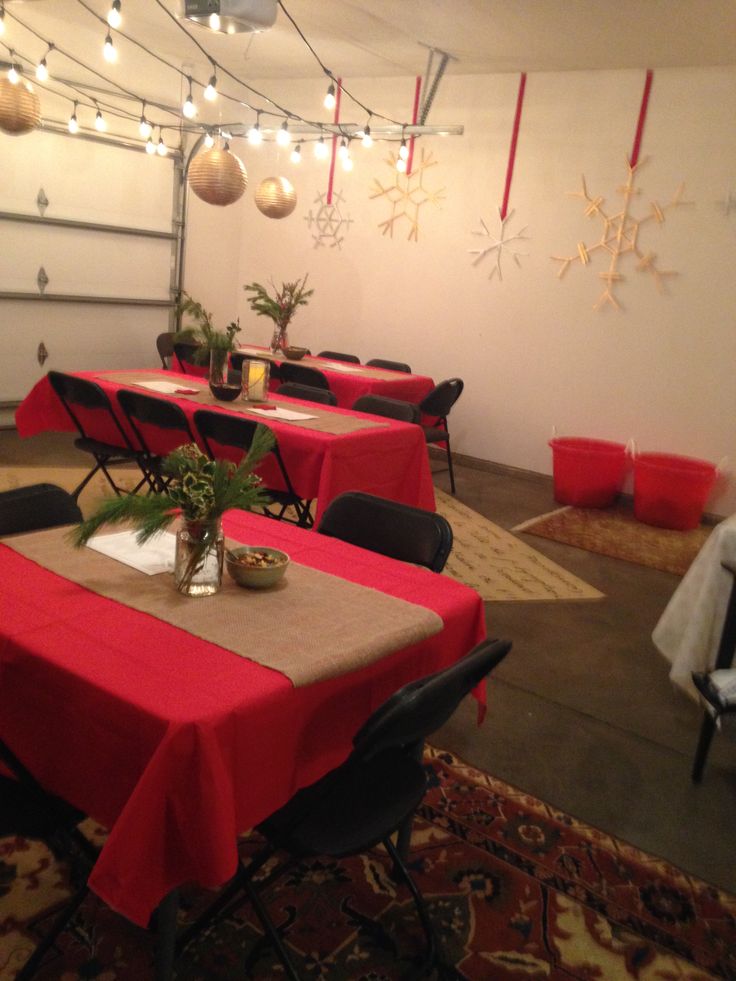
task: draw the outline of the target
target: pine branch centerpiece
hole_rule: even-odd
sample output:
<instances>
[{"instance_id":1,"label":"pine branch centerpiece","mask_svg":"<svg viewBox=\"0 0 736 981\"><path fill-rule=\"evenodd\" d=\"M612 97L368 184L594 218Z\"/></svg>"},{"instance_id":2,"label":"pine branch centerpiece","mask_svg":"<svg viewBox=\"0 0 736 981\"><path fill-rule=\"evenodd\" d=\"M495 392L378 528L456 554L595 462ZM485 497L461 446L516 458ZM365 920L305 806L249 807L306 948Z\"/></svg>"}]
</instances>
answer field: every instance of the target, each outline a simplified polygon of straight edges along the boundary
<instances>
[{"instance_id":1,"label":"pine branch centerpiece","mask_svg":"<svg viewBox=\"0 0 736 981\"><path fill-rule=\"evenodd\" d=\"M176 311L180 320L188 317L190 321L174 334L174 343L183 343L192 345L193 349L191 358L194 364L209 365L209 377L210 389L217 399L231 400L239 394L241 382L229 368L229 354L237 349L236 335L241 331L239 320L233 321L222 331L214 327L212 313L206 310L202 304L184 290Z\"/></svg>"},{"instance_id":2,"label":"pine branch centerpiece","mask_svg":"<svg viewBox=\"0 0 736 981\"><path fill-rule=\"evenodd\" d=\"M254 468L274 446L274 436L266 427L258 426L249 451L238 465L226 460L211 460L193 443L179 447L167 456L162 464L166 481L165 489L144 496L132 494L103 500L93 515L82 522L70 533L74 547L84 546L103 526L129 523L137 529L136 541L142 545L181 518L181 526L177 532L175 567L175 583L179 592L189 595L210 595L220 588L224 553L221 519L225 511L234 508L249 510L270 503Z\"/></svg>"},{"instance_id":3,"label":"pine branch centerpiece","mask_svg":"<svg viewBox=\"0 0 736 981\"><path fill-rule=\"evenodd\" d=\"M283 282L278 289L272 281L273 296L262 284L255 282L244 285L243 289L252 295L247 298L251 308L257 315L269 317L275 323L270 348L273 354L289 346L287 330L299 306L307 304L309 299L314 293L314 289L307 289L308 273L303 278L292 282Z\"/></svg>"}]
</instances>

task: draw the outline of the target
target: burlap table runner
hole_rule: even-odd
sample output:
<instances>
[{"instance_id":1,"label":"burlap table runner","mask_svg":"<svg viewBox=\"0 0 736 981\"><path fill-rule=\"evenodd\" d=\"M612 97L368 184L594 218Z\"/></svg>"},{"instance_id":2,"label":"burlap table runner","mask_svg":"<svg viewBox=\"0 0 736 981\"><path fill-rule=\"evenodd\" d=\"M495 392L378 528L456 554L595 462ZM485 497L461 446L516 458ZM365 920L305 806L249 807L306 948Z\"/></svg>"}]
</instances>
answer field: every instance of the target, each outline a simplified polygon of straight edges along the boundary
<instances>
[{"instance_id":1,"label":"burlap table runner","mask_svg":"<svg viewBox=\"0 0 736 981\"><path fill-rule=\"evenodd\" d=\"M177 593L170 573L149 576L88 548L77 549L68 544L68 528L56 528L2 539L2 543L45 568L100 595L179 627L187 632L286 675L297 688L355 671L390 653L437 634L443 627L442 619L432 610L291 561L279 585L265 591L239 588L225 572L221 591L209 598L190 598Z\"/></svg>"},{"instance_id":2,"label":"burlap table runner","mask_svg":"<svg viewBox=\"0 0 736 981\"><path fill-rule=\"evenodd\" d=\"M319 369L334 370L347 374L362 377L368 377L381 380L396 380L397 372L379 368L370 367L351 362L338 362L341 367L335 368L335 359L330 359L307 355L298 361L293 361L280 354L274 356L270 351L245 345L237 349L238 353L257 359L278 363L302 363Z\"/></svg>"},{"instance_id":3,"label":"burlap table runner","mask_svg":"<svg viewBox=\"0 0 736 981\"><path fill-rule=\"evenodd\" d=\"M344 435L361 430L375 428L386 428L390 424L365 419L336 412L325 412L321 407L314 405L300 407L294 402L288 402L269 396L268 402L293 411L302 411L317 418L299 420L269 419L268 414L253 412L246 401L238 399L231 402L218 401L210 392L208 383L196 376L187 377L186 381L181 381L182 388L198 389L195 395L179 394L171 396L153 391L145 386L145 382L158 380L172 382L172 374L162 371L152 371L139 375L129 372L111 372L97 373L96 378L131 387L141 387L152 397L185 399L204 407L215 407L242 414L268 425L271 421L335 435Z\"/></svg>"}]
</instances>

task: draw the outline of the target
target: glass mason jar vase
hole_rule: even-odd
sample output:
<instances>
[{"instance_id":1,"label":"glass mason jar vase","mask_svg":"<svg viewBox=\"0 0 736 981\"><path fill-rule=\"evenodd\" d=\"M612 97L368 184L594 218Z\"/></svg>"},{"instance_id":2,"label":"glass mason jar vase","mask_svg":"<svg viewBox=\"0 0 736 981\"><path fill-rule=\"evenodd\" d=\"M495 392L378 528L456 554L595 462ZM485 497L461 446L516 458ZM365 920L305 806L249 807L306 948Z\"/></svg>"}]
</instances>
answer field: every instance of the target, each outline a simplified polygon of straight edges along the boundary
<instances>
[{"instance_id":1,"label":"glass mason jar vase","mask_svg":"<svg viewBox=\"0 0 736 981\"><path fill-rule=\"evenodd\" d=\"M184 521L176 534L175 568L174 575L176 588L180 593L191 596L207 596L215 593L221 588L224 557L224 537L221 525L221 519L217 518L212 520Z\"/></svg>"},{"instance_id":2,"label":"glass mason jar vase","mask_svg":"<svg viewBox=\"0 0 736 981\"><path fill-rule=\"evenodd\" d=\"M240 395L241 385L239 374L231 369L229 363L229 351L220 349L212 349L210 353L209 382L210 391L216 399L224 401L232 401Z\"/></svg>"},{"instance_id":3,"label":"glass mason jar vase","mask_svg":"<svg viewBox=\"0 0 736 981\"><path fill-rule=\"evenodd\" d=\"M275 354L289 346L286 326L281 326L277 323L275 323L270 346L271 353Z\"/></svg>"}]
</instances>

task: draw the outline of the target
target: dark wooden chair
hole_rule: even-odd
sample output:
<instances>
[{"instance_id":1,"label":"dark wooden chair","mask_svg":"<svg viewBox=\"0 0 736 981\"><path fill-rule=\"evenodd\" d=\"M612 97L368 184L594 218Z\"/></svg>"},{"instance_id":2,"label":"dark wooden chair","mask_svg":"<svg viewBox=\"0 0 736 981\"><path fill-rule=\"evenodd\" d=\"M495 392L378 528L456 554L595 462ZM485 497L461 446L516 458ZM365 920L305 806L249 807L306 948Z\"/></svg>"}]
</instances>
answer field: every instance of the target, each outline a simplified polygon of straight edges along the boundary
<instances>
[{"instance_id":1,"label":"dark wooden chair","mask_svg":"<svg viewBox=\"0 0 736 981\"><path fill-rule=\"evenodd\" d=\"M157 350L162 364L162 368L168 370L171 360L174 356L174 349L173 334L167 331L158 335L156 341Z\"/></svg>"}]
</instances>

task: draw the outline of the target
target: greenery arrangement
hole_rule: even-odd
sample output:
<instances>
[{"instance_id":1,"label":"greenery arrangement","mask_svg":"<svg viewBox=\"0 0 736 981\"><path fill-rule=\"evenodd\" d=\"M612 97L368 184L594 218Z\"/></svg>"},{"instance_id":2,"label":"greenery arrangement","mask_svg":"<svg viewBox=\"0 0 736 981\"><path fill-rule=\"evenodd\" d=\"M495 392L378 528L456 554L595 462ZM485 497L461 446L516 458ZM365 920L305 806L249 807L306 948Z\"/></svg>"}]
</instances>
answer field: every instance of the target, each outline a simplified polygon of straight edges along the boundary
<instances>
[{"instance_id":1,"label":"greenery arrangement","mask_svg":"<svg viewBox=\"0 0 736 981\"><path fill-rule=\"evenodd\" d=\"M232 321L224 331L218 330L214 326L211 312L206 311L202 304L192 298L187 292L183 290L181 299L177 306L177 313L180 319L187 317L193 321L175 333L173 339L175 343L190 343L197 346L192 358L195 363L204 365L209 362L210 352L215 351L221 352L221 362L225 364L228 353L236 349L235 335L241 331L239 320Z\"/></svg>"},{"instance_id":2,"label":"greenery arrangement","mask_svg":"<svg viewBox=\"0 0 736 981\"><path fill-rule=\"evenodd\" d=\"M269 317L274 323L282 338L286 336L286 331L298 307L307 304L314 291L313 289L307 289L308 273L303 278L292 282L283 282L278 289L272 281L273 296L262 284L255 282L244 285L243 289L248 293L253 294L247 298L251 308L257 315Z\"/></svg>"},{"instance_id":3,"label":"greenery arrangement","mask_svg":"<svg viewBox=\"0 0 736 981\"><path fill-rule=\"evenodd\" d=\"M269 503L269 499L261 486L260 478L253 472L254 468L273 447L275 438L268 428L258 425L248 453L238 465L226 460L211 460L193 443L180 446L165 458L162 469L168 481L163 489L145 496L132 494L103 500L94 513L71 531L71 541L77 547L81 547L104 526L110 524L130 523L137 528L137 542L142 544L169 526L180 516L198 545L191 552L187 567L178 587L181 592L187 592L193 576L201 566L208 551L215 543L219 530L219 520L224 512L232 508L247 510Z\"/></svg>"}]
</instances>

